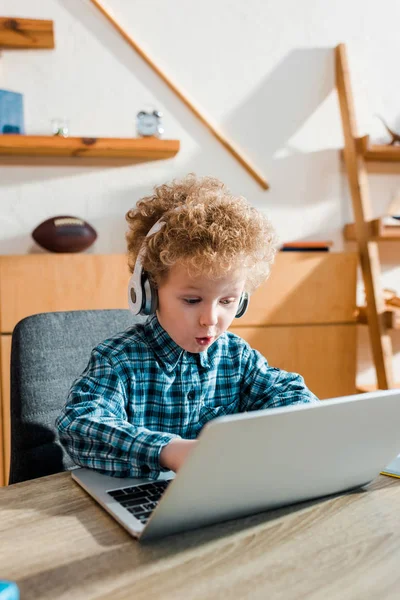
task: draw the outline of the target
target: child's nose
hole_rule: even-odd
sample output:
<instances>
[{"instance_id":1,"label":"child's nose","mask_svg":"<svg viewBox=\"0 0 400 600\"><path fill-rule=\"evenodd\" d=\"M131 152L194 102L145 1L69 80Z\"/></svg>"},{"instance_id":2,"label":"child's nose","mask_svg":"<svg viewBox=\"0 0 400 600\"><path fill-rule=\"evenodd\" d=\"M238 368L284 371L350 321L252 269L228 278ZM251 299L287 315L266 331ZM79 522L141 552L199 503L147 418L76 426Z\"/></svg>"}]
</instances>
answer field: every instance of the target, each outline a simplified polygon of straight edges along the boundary
<instances>
[{"instance_id":1,"label":"child's nose","mask_svg":"<svg viewBox=\"0 0 400 600\"><path fill-rule=\"evenodd\" d=\"M208 327L216 325L218 322L217 309L214 307L210 307L206 308L203 308L203 309L200 316L200 323L202 326L206 326Z\"/></svg>"}]
</instances>

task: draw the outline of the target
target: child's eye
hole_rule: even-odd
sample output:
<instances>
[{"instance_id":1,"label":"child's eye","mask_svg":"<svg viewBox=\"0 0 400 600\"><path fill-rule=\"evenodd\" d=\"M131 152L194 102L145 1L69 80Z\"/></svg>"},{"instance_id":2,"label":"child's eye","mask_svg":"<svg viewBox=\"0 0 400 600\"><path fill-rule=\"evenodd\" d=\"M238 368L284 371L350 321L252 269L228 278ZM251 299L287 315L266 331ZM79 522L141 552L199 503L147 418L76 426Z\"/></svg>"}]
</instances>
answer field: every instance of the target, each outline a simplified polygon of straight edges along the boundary
<instances>
[{"instance_id":1,"label":"child's eye","mask_svg":"<svg viewBox=\"0 0 400 600\"><path fill-rule=\"evenodd\" d=\"M188 305L196 304L201 301L199 300L201 299L193 298L187 298L183 299L185 303L190 304Z\"/></svg>"},{"instance_id":2,"label":"child's eye","mask_svg":"<svg viewBox=\"0 0 400 600\"><path fill-rule=\"evenodd\" d=\"M225 300L221 300L221 304L226 305L228 305L234 302L236 300L232 299L223 299Z\"/></svg>"}]
</instances>

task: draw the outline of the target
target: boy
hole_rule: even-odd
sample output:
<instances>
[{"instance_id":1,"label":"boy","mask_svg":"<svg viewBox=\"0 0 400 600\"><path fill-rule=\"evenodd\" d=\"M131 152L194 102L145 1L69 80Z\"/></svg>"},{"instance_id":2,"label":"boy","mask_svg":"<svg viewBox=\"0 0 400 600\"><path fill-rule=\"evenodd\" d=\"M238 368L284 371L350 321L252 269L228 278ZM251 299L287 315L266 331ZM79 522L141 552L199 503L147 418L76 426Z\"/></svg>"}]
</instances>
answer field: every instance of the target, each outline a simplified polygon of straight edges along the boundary
<instances>
[{"instance_id":1,"label":"boy","mask_svg":"<svg viewBox=\"0 0 400 600\"><path fill-rule=\"evenodd\" d=\"M147 312L156 311L142 324L138 324L98 345L92 352L87 368L73 384L66 404L57 422L61 441L76 464L116 476L157 478L161 470L178 471L195 444L199 432L209 420L222 415L300 403L318 401L305 385L300 375L269 367L264 357L236 335L226 332L235 317L245 310L249 294L268 277L275 253L275 233L267 218L241 198L232 196L222 183L212 178L198 179L192 175L181 181L156 187L153 195L142 199L126 216L130 229L127 235L129 265L135 279L138 264L146 275L151 295L156 302ZM138 300L134 290L133 301Z\"/></svg>"}]
</instances>

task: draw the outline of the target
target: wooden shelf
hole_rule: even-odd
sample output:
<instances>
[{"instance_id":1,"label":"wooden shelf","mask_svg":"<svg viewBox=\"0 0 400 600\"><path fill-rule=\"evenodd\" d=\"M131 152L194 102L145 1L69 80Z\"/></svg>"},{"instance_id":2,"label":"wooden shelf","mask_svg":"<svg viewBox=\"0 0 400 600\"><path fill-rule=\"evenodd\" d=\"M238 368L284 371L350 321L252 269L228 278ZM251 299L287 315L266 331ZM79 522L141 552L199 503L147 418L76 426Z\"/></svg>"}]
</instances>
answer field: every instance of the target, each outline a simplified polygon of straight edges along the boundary
<instances>
[{"instance_id":1,"label":"wooden shelf","mask_svg":"<svg viewBox=\"0 0 400 600\"><path fill-rule=\"evenodd\" d=\"M367 384L363 385L357 385L355 390L359 393L363 393L377 391L377 389L378 389L376 384ZM394 384L394 389L396 389L400 388L400 382Z\"/></svg>"},{"instance_id":2,"label":"wooden shelf","mask_svg":"<svg viewBox=\"0 0 400 600\"><path fill-rule=\"evenodd\" d=\"M171 158L178 153L180 146L179 140L163 140L154 137L142 138L102 138L47 136L35 136L12 134L2 134L0 138L0 164L2 159L19 158L17 164L23 164L27 158L62 158L68 161L74 158L79 162L85 163L86 159L115 159L126 159L128 163L150 161Z\"/></svg>"},{"instance_id":3,"label":"wooden shelf","mask_svg":"<svg viewBox=\"0 0 400 600\"><path fill-rule=\"evenodd\" d=\"M382 314L384 322L384 326L389 329L400 330L400 309L393 306L385 306L385 310ZM367 310L365 305L360 307L358 307L357 320L360 324L368 324Z\"/></svg>"},{"instance_id":4,"label":"wooden shelf","mask_svg":"<svg viewBox=\"0 0 400 600\"><path fill-rule=\"evenodd\" d=\"M369 135L356 139L357 149L360 151L366 161L377 162L400 162L400 145L386 145L370 144Z\"/></svg>"},{"instance_id":5,"label":"wooden shelf","mask_svg":"<svg viewBox=\"0 0 400 600\"><path fill-rule=\"evenodd\" d=\"M369 194L367 174L371 166L387 167L394 165L397 171L400 163L400 149L392 145L372 145L368 136L360 138L357 131L355 105L351 86L349 64L345 45L341 43L335 48L335 63L336 83L345 145L343 152L352 204L355 223L345 226L344 235L347 240L355 240L358 248L365 291L365 301L368 306L368 326L373 360L376 372L377 387L381 389L391 388L394 384L393 353L392 342L384 320L389 318L384 302L379 302L379 297L382 293L381 288L381 261L376 242L381 240L390 241L400 240L400 228L389 224L385 218L371 220L372 206ZM385 311L385 316L380 312Z\"/></svg>"},{"instance_id":6,"label":"wooden shelf","mask_svg":"<svg viewBox=\"0 0 400 600\"><path fill-rule=\"evenodd\" d=\"M381 218L365 222L368 238L375 241L400 241L400 226L393 226L383 225ZM344 236L347 241L356 240L355 229L355 223L346 224L344 228Z\"/></svg>"},{"instance_id":7,"label":"wooden shelf","mask_svg":"<svg viewBox=\"0 0 400 600\"><path fill-rule=\"evenodd\" d=\"M51 49L55 47L53 29L53 21L49 20L25 19L9 17L0 17L0 48L21 49Z\"/></svg>"}]
</instances>

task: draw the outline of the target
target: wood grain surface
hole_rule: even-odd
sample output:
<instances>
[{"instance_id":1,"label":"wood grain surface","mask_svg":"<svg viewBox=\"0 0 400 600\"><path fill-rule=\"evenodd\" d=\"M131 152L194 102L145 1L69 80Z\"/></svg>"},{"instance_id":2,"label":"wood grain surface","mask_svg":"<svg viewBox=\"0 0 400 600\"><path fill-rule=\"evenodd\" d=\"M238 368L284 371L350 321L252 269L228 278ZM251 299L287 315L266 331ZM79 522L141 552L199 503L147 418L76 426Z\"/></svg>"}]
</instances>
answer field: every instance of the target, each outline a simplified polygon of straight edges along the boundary
<instances>
[{"instance_id":1,"label":"wood grain surface","mask_svg":"<svg viewBox=\"0 0 400 600\"><path fill-rule=\"evenodd\" d=\"M296 600L398 599L400 586L400 521L397 516L400 499L400 480L380 476L368 487L349 493L280 509L169 537L157 542L143 544L133 539L72 480L68 472L48 477L0 489L0 554L1 576L18 582L23 600L86 599L178 599L197 600L227 598L231 599Z\"/></svg>"},{"instance_id":2,"label":"wood grain surface","mask_svg":"<svg viewBox=\"0 0 400 600\"><path fill-rule=\"evenodd\" d=\"M55 46L53 28L53 22L49 20L29 19L10 17L0 17L0 48L35 49L53 49Z\"/></svg>"}]
</instances>

